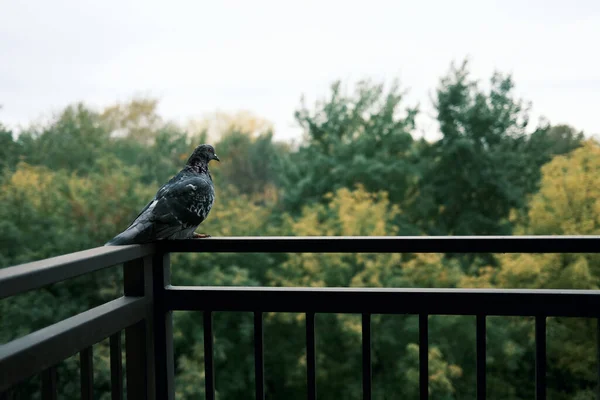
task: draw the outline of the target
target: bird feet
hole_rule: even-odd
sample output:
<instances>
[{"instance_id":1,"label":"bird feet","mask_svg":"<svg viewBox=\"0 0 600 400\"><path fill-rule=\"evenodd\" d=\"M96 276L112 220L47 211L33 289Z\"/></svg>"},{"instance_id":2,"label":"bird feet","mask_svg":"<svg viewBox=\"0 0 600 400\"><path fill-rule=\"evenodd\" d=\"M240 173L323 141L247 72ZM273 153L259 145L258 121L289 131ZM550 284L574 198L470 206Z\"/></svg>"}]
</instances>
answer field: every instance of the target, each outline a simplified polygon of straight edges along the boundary
<instances>
[{"instance_id":1,"label":"bird feet","mask_svg":"<svg viewBox=\"0 0 600 400\"><path fill-rule=\"evenodd\" d=\"M209 238L212 236L208 234L193 233L193 238L196 239Z\"/></svg>"}]
</instances>

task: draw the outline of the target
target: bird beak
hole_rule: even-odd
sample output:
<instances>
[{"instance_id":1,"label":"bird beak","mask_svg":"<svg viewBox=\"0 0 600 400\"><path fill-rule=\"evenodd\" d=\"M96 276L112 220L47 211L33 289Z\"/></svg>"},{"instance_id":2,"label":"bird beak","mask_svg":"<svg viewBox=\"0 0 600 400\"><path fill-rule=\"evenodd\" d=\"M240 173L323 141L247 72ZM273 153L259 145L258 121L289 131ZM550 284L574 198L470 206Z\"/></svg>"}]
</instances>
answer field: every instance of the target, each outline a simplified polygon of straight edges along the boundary
<instances>
[{"instance_id":1,"label":"bird beak","mask_svg":"<svg viewBox=\"0 0 600 400\"><path fill-rule=\"evenodd\" d=\"M219 157L215 154L214 154L212 159L220 162L220 161Z\"/></svg>"}]
</instances>

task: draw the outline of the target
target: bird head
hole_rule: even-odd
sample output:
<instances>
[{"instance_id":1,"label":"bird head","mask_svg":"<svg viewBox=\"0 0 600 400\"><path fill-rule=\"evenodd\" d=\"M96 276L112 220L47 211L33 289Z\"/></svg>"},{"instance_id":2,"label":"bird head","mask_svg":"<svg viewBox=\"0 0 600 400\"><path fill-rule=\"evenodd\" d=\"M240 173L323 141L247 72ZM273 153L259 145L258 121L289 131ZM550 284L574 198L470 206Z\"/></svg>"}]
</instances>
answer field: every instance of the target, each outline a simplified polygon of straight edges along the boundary
<instances>
[{"instance_id":1,"label":"bird head","mask_svg":"<svg viewBox=\"0 0 600 400\"><path fill-rule=\"evenodd\" d=\"M220 161L219 157L215 153L214 147L208 144L203 144L196 147L196 148L188 160L187 165L198 164L202 164L207 165L212 160Z\"/></svg>"}]
</instances>

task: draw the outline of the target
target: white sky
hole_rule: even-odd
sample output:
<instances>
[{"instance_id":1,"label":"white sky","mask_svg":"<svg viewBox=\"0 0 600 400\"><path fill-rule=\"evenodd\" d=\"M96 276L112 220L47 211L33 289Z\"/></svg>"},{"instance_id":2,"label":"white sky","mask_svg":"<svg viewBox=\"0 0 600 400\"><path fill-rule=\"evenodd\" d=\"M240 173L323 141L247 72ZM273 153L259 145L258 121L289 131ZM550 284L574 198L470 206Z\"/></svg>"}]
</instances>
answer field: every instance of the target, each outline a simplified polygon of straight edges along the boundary
<instances>
[{"instance_id":1,"label":"white sky","mask_svg":"<svg viewBox=\"0 0 600 400\"><path fill-rule=\"evenodd\" d=\"M13 128L47 116L78 100L99 108L141 94L160 98L160 114L181 123L217 110L228 111L249 110L273 122L279 139L295 136L293 114L303 93L310 104L327 94L330 83L338 78L350 83L366 77L389 81L397 77L410 91L407 105L419 102L427 113L431 111L429 96L452 61L470 57L473 76L487 81L494 69L514 74L518 94L533 102L535 116L544 115L553 123L568 123L589 134L600 133L600 0L404 1L306 1L272 1L82 0L0 0L0 121ZM432 121L423 117L420 128L429 134L436 130Z\"/></svg>"}]
</instances>

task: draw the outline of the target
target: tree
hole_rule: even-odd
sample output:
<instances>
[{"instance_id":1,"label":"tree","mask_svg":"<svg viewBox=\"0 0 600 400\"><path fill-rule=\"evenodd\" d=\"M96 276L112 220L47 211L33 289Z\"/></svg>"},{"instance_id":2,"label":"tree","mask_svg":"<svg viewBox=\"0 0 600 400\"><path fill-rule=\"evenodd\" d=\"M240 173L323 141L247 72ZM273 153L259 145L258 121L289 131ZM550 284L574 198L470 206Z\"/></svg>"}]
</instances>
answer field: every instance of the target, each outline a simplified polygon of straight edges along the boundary
<instances>
[{"instance_id":1,"label":"tree","mask_svg":"<svg viewBox=\"0 0 600 400\"><path fill-rule=\"evenodd\" d=\"M295 113L296 119L305 131L305 139L298 151L291 155L282 166L281 184L283 191L283 200L286 207L297 214L304 204L323 201L323 195L341 188L351 188L360 183L368 192L386 191L394 204L403 204L407 190L416 176L411 133L414 129L414 120L417 113L417 108L400 109L403 95L396 83L386 91L383 84L374 84L368 81L357 83L354 94L350 96L343 93L341 83L337 82L331 88L331 95L327 100L318 102L313 112L304 105Z\"/></svg>"},{"instance_id":2,"label":"tree","mask_svg":"<svg viewBox=\"0 0 600 400\"><path fill-rule=\"evenodd\" d=\"M285 147L272 142L272 132L266 132L252 138L249 133L234 130L224 134L218 144L218 153L224 161L216 169L216 174L228 184L232 185L238 189L240 193L249 194L263 193L267 191L275 193L275 185L277 177L277 164L286 151Z\"/></svg>"},{"instance_id":3,"label":"tree","mask_svg":"<svg viewBox=\"0 0 600 400\"><path fill-rule=\"evenodd\" d=\"M135 98L126 103L119 103L112 106L108 107L102 112L101 117L113 137L124 137L132 139L137 142L146 145L152 144L156 138L156 135L164 125L161 117L157 112L158 100L147 98Z\"/></svg>"},{"instance_id":4,"label":"tree","mask_svg":"<svg viewBox=\"0 0 600 400\"><path fill-rule=\"evenodd\" d=\"M80 103L67 108L54 119L50 125L44 128L31 127L20 134L17 141L23 149L23 160L29 164L36 165L42 165L54 170L60 169L85 174L89 173L94 170L96 161L100 159L106 151L106 145L108 141L109 132L100 122L98 114Z\"/></svg>"},{"instance_id":5,"label":"tree","mask_svg":"<svg viewBox=\"0 0 600 400\"><path fill-rule=\"evenodd\" d=\"M7 169L14 169L22 153L22 149L19 143L15 142L13 135L13 132L9 130L0 123L0 174Z\"/></svg>"},{"instance_id":6,"label":"tree","mask_svg":"<svg viewBox=\"0 0 600 400\"><path fill-rule=\"evenodd\" d=\"M413 203L414 214L425 233L437 235L477 235L508 234L512 231L508 216L510 209L523 207L527 190L536 176L537 166L528 161L526 128L529 120L527 107L513 96L514 85L511 77L497 73L492 76L488 92L480 89L477 82L470 79L466 61L459 67L452 66L448 75L442 79L437 90L435 105L442 135L441 139L423 152L423 171Z\"/></svg>"}]
</instances>

